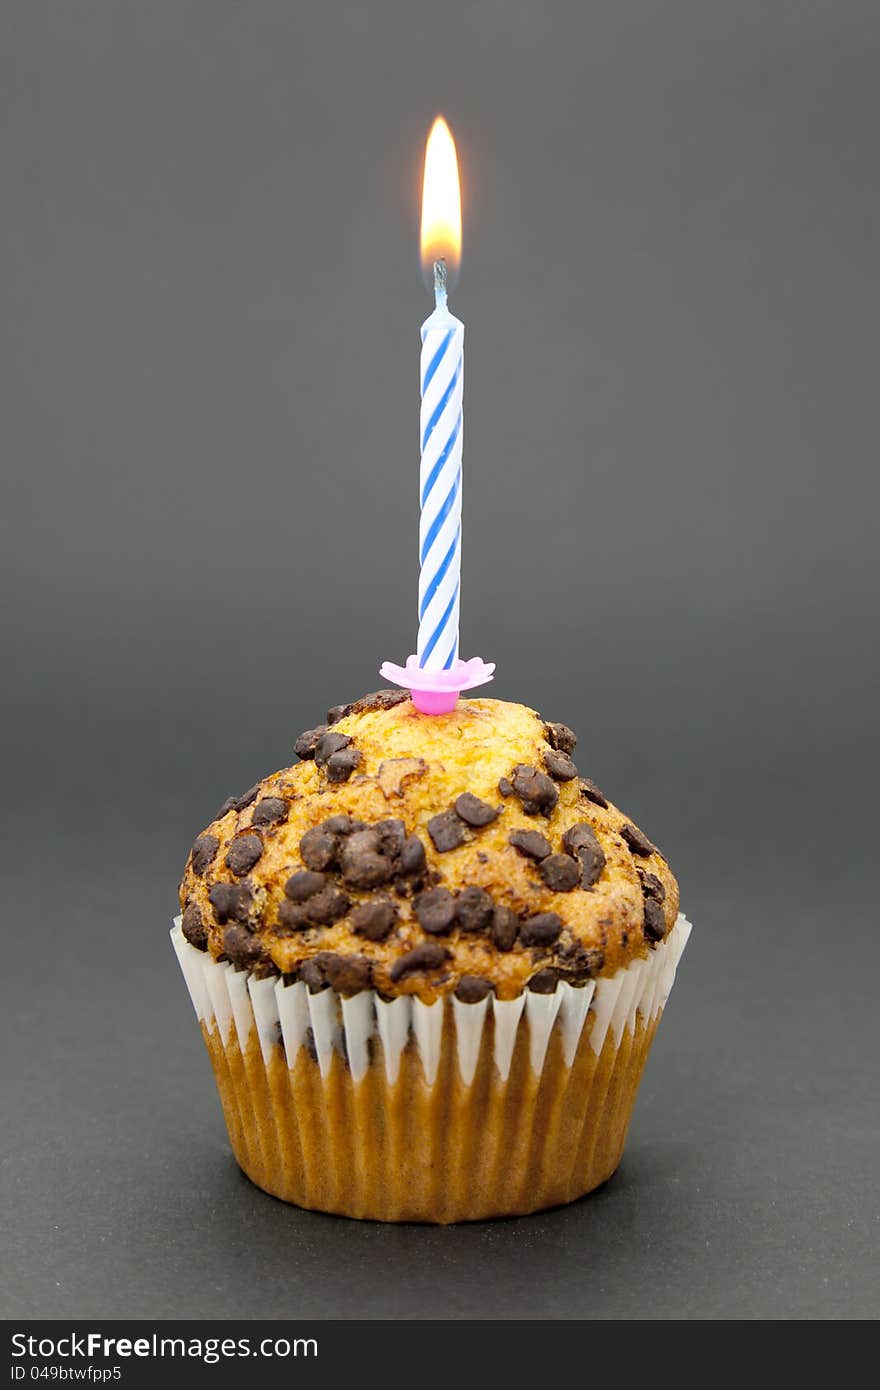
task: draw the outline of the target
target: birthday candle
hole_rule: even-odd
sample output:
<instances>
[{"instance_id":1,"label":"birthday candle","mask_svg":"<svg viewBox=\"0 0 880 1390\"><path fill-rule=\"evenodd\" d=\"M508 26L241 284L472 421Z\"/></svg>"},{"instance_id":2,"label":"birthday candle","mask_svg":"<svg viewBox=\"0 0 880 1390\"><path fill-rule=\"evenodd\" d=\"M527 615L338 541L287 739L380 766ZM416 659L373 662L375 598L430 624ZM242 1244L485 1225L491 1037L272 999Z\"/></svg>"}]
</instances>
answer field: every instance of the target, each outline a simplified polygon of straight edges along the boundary
<instances>
[{"instance_id":1,"label":"birthday candle","mask_svg":"<svg viewBox=\"0 0 880 1390\"><path fill-rule=\"evenodd\" d=\"M452 669L458 657L461 550L463 349L464 326L447 308L447 274L449 261L461 254L461 205L456 152L450 130L442 117L436 118L426 148L422 206L421 247L423 263L433 274L435 310L422 326L420 438L419 626L417 645L418 665L425 670Z\"/></svg>"},{"instance_id":2,"label":"birthday candle","mask_svg":"<svg viewBox=\"0 0 880 1390\"><path fill-rule=\"evenodd\" d=\"M448 270L457 268L461 244L461 207L456 150L444 118L436 118L427 143L422 205L421 250L423 265L433 278L435 309L421 329L420 494L418 625L417 649L402 666L386 661L379 667L383 678L410 689L414 705L421 713L439 715L453 711L460 693L491 681L495 666L476 657L464 662L459 656L462 478L463 325L447 308Z\"/></svg>"}]
</instances>

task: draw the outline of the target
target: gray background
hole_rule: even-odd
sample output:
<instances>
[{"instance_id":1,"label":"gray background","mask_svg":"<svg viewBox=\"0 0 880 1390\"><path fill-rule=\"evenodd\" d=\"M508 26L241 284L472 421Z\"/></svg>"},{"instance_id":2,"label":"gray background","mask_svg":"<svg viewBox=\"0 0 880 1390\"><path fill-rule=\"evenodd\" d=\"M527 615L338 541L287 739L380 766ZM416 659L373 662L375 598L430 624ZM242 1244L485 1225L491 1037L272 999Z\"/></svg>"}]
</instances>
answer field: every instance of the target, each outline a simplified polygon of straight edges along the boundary
<instances>
[{"instance_id":1,"label":"gray background","mask_svg":"<svg viewBox=\"0 0 880 1390\"><path fill-rule=\"evenodd\" d=\"M878 1313L876 1016L877 374L879 23L876 4L698 0L411 4L411 0L5 2L0 15L2 118L3 732L7 755L3 804L5 1313L17 1316L849 1317ZM696 929L647 1075L622 1170L594 1199L529 1220L445 1230L355 1224L283 1207L248 1185L230 1159L208 1066L166 936L186 848L223 798L290 759L293 737L333 703L376 687L378 661L412 649L415 610L418 326L430 308L417 267L418 198L424 135L438 108L455 127L463 168L466 252L454 307L467 323L463 651L498 661L495 695L529 702L580 731L579 762L669 853Z\"/></svg>"}]
</instances>

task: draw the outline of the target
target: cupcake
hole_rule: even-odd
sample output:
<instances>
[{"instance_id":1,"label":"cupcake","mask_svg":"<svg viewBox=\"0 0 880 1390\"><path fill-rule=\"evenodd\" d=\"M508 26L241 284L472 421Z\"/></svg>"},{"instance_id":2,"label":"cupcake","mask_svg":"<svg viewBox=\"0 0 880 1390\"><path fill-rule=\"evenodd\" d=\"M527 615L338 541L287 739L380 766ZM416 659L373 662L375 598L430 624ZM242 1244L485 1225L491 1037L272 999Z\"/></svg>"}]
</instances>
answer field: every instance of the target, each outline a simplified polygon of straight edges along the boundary
<instances>
[{"instance_id":1,"label":"cupcake","mask_svg":"<svg viewBox=\"0 0 880 1390\"><path fill-rule=\"evenodd\" d=\"M519 704L463 698L450 714L422 715L404 691L383 691L330 711L326 722L296 740L297 761L226 803L192 847L180 889L181 912L171 935L210 1056L235 1158L259 1188L299 1206L360 1218L444 1223L527 1213L578 1198L611 1177L620 1160L640 1078L690 927L679 913L679 887L659 849L575 766L575 733Z\"/></svg>"}]
</instances>

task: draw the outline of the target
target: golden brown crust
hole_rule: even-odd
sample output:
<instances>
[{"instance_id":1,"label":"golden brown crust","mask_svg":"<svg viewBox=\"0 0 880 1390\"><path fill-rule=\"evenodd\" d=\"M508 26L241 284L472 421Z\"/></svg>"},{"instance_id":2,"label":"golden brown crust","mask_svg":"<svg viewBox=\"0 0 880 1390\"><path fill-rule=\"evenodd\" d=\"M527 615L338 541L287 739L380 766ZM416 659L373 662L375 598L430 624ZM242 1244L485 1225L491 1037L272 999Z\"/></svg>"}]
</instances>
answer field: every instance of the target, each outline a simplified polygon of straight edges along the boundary
<instances>
[{"instance_id":1,"label":"golden brown crust","mask_svg":"<svg viewBox=\"0 0 880 1390\"><path fill-rule=\"evenodd\" d=\"M390 700L339 711L329 739L318 729L297 743L306 760L271 775L219 816L195 842L179 892L187 939L248 968L304 978L312 989L328 983L345 993L371 985L385 995L416 994L426 1002L460 988L474 994L473 978L488 981L500 999L511 999L527 987L552 990L558 977L580 983L597 974L612 974L663 938L675 922L679 904L678 886L665 860L633 823L572 767L573 734L520 705L485 699L461 700L453 714L425 717L407 700L391 705ZM330 831L315 831L330 819Z\"/></svg>"}]
</instances>

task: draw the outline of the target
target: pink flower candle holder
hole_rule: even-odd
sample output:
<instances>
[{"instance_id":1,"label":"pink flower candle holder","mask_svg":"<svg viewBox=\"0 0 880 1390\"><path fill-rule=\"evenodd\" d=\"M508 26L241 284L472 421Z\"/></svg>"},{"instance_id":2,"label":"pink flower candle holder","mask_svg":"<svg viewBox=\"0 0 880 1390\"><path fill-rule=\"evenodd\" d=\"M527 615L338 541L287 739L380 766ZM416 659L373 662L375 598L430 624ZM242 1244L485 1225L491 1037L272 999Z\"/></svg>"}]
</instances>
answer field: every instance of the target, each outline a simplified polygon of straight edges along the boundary
<instances>
[{"instance_id":1,"label":"pink flower candle holder","mask_svg":"<svg viewBox=\"0 0 880 1390\"><path fill-rule=\"evenodd\" d=\"M465 661L458 659L450 669L430 670L420 668L416 654L411 654L404 667L385 661L380 668L381 676L392 683L410 690L413 703L420 712L432 715L451 712L456 706L460 692L487 683L493 679L496 664L484 662L480 657Z\"/></svg>"}]
</instances>

